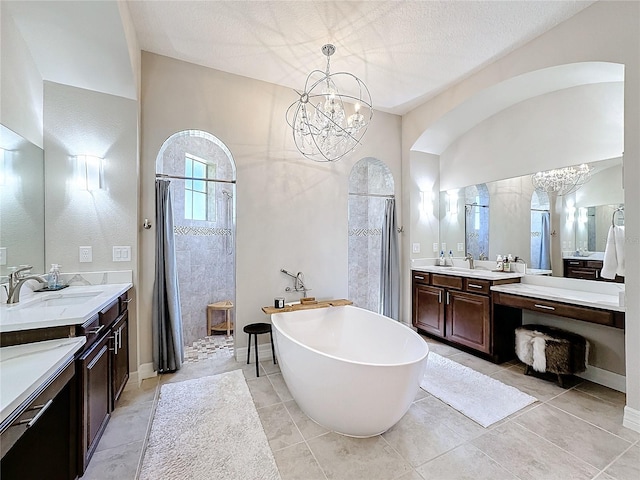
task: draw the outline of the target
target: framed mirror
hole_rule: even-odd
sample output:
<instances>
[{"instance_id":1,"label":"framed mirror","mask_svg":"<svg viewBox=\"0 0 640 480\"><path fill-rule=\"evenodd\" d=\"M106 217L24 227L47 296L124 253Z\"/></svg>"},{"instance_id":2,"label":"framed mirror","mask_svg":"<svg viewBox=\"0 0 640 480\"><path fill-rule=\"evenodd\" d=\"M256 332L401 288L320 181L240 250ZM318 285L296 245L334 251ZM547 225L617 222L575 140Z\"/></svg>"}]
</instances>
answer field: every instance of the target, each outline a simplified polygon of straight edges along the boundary
<instances>
[{"instance_id":1,"label":"framed mirror","mask_svg":"<svg viewBox=\"0 0 640 480\"><path fill-rule=\"evenodd\" d=\"M33 266L33 273L45 273L45 242L44 193L44 157L43 150L4 126L0 124L0 275L7 276L9 267L27 264Z\"/></svg>"}]
</instances>

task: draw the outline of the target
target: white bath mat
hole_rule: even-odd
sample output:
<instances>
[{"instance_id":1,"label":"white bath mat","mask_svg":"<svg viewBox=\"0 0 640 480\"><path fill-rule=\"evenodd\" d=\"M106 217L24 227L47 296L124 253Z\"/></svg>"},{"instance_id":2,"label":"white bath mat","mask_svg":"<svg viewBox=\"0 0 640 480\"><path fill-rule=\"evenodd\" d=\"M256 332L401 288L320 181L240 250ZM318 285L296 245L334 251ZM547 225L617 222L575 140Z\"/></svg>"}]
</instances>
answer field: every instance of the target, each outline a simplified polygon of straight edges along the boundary
<instances>
[{"instance_id":1,"label":"white bath mat","mask_svg":"<svg viewBox=\"0 0 640 480\"><path fill-rule=\"evenodd\" d=\"M173 480L254 479L277 480L281 478L241 369L226 373L177 383L170 383L162 386L147 445L139 478L141 480Z\"/></svg>"},{"instance_id":2,"label":"white bath mat","mask_svg":"<svg viewBox=\"0 0 640 480\"><path fill-rule=\"evenodd\" d=\"M425 373L420 385L423 389L451 406L484 427L487 427L538 400L537 399L515 388L458 363L431 352L429 356Z\"/></svg>"}]
</instances>

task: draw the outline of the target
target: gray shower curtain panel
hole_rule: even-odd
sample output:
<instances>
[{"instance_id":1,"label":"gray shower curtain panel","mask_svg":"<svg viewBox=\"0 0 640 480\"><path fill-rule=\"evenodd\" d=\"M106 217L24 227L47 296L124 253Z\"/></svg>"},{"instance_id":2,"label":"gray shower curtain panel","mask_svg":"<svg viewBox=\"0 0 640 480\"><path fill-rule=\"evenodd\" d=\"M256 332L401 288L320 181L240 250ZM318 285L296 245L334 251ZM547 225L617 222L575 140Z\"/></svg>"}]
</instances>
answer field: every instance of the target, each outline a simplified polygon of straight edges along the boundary
<instances>
[{"instance_id":1,"label":"gray shower curtain panel","mask_svg":"<svg viewBox=\"0 0 640 480\"><path fill-rule=\"evenodd\" d=\"M155 279L153 294L152 329L153 341L153 355L154 369L159 373L176 371L180 368L184 360L181 311L174 240L173 218L169 185L171 181L156 179L156 246Z\"/></svg>"},{"instance_id":2,"label":"gray shower curtain panel","mask_svg":"<svg viewBox=\"0 0 640 480\"><path fill-rule=\"evenodd\" d=\"M395 199L387 199L385 205L385 213L382 234L381 276L380 279L380 313L395 320L399 320L400 290L400 276L399 265L398 242L395 206Z\"/></svg>"}]
</instances>

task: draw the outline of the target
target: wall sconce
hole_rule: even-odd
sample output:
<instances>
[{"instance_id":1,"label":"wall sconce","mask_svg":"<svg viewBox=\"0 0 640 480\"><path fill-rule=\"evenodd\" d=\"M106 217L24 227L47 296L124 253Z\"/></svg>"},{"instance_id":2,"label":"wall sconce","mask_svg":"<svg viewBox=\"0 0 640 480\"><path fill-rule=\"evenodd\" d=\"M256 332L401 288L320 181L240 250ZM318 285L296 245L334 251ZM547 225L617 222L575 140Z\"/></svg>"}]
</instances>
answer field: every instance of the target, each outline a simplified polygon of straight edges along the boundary
<instances>
[{"instance_id":1,"label":"wall sconce","mask_svg":"<svg viewBox=\"0 0 640 480\"><path fill-rule=\"evenodd\" d=\"M6 185L7 181L7 176L8 178L6 167L7 169L7 163L9 163L5 161L5 150L2 148L0 148L0 186L2 186Z\"/></svg>"},{"instance_id":2,"label":"wall sconce","mask_svg":"<svg viewBox=\"0 0 640 480\"><path fill-rule=\"evenodd\" d=\"M585 207L580 207L578 210L578 222L582 224L586 223L588 219L587 217L588 211L589 210Z\"/></svg>"},{"instance_id":3,"label":"wall sconce","mask_svg":"<svg viewBox=\"0 0 640 480\"><path fill-rule=\"evenodd\" d=\"M76 163L76 184L79 189L90 191L97 190L102 188L103 167L103 159L97 156L85 155L78 155L75 157Z\"/></svg>"},{"instance_id":4,"label":"wall sconce","mask_svg":"<svg viewBox=\"0 0 640 480\"><path fill-rule=\"evenodd\" d=\"M568 205L570 206L567 206L567 215L566 222L569 223L573 223L575 219L575 215L576 207L572 205Z\"/></svg>"},{"instance_id":5,"label":"wall sconce","mask_svg":"<svg viewBox=\"0 0 640 480\"><path fill-rule=\"evenodd\" d=\"M419 205L420 213L426 215L431 209L432 207L431 194L425 191L420 191L420 203Z\"/></svg>"},{"instance_id":6,"label":"wall sconce","mask_svg":"<svg viewBox=\"0 0 640 480\"><path fill-rule=\"evenodd\" d=\"M447 192L447 209L449 214L453 215L457 215L458 211L458 190L451 190Z\"/></svg>"}]
</instances>

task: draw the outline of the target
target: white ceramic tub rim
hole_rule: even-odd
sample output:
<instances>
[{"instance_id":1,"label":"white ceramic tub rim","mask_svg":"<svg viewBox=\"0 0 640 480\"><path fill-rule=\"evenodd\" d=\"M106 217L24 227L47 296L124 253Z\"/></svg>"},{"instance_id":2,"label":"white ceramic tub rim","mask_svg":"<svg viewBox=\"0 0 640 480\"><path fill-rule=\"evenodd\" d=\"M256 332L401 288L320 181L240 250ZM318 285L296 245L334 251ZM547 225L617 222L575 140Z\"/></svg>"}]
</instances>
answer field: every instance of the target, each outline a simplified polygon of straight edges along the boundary
<instances>
[{"instance_id":1,"label":"white ceramic tub rim","mask_svg":"<svg viewBox=\"0 0 640 480\"><path fill-rule=\"evenodd\" d=\"M291 336L280 328L278 328L278 316L286 315L292 313L299 313L302 311L292 311L288 312L280 312L272 314L272 323L279 333L298 345L321 355L347 363L356 365L375 366L385 366L390 367L411 365L419 362L429 355L430 350L425 342L426 352L418 358L413 360L399 363L374 363L351 360L340 357L321 351L299 341ZM399 327L404 328L411 334L416 336L422 341L421 337L412 329L400 322L378 313L350 305L344 306L329 306L323 308L336 309L355 309L363 311L367 313L381 317L388 321L396 323ZM305 312L312 310L304 310Z\"/></svg>"}]
</instances>

